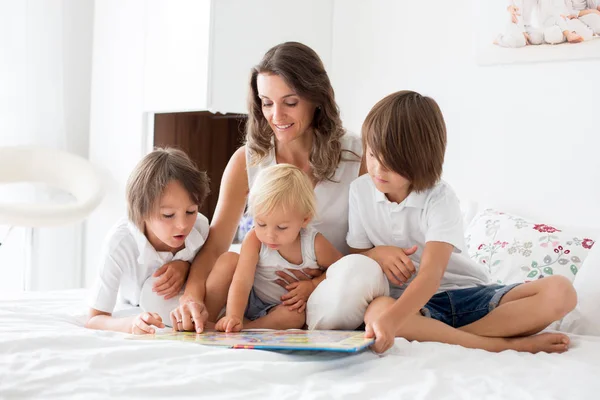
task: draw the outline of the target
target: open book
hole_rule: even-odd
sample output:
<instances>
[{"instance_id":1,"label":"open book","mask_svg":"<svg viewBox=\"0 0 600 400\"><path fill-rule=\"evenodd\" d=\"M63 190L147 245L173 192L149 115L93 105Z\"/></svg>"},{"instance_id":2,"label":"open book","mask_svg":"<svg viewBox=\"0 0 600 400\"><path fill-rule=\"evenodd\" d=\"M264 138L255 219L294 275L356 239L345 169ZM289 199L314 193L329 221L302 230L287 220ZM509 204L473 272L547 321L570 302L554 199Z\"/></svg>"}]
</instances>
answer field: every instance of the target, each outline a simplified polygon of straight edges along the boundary
<instances>
[{"instance_id":1,"label":"open book","mask_svg":"<svg viewBox=\"0 0 600 400\"><path fill-rule=\"evenodd\" d=\"M203 345L219 346L237 349L291 350L301 350L347 352L358 352L374 343L374 339L364 338L364 331L334 331L328 330L316 331L294 330L250 330L234 333L229 333L210 331L199 334L192 332L175 332L130 336L129 339L140 340L170 340L191 342Z\"/></svg>"}]
</instances>

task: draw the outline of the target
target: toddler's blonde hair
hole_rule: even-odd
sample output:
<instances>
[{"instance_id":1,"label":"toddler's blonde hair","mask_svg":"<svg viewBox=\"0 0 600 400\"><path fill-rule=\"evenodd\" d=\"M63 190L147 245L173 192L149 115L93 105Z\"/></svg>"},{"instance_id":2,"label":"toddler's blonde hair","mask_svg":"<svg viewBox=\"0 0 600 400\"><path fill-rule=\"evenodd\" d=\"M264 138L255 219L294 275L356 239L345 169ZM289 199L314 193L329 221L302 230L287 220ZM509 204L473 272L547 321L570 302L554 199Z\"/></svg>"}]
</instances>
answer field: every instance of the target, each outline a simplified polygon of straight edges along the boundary
<instances>
[{"instance_id":1,"label":"toddler's blonde hair","mask_svg":"<svg viewBox=\"0 0 600 400\"><path fill-rule=\"evenodd\" d=\"M254 216L261 214L269 214L276 208L281 207L286 211L296 211L308 216L312 219L316 216L316 201L312 184L308 176L298 168L290 164L279 164L265 168L260 171L250 190L248 201L248 214Z\"/></svg>"}]
</instances>

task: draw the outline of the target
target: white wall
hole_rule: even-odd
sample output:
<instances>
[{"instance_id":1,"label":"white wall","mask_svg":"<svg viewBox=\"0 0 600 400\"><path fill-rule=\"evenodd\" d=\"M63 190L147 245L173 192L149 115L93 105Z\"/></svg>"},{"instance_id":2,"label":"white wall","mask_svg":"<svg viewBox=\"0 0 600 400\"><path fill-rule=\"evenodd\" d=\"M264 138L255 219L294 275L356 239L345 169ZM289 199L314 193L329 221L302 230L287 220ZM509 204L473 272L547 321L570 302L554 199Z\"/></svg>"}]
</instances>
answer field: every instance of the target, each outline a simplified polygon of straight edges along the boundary
<instances>
[{"instance_id":1,"label":"white wall","mask_svg":"<svg viewBox=\"0 0 600 400\"><path fill-rule=\"evenodd\" d=\"M251 68L256 65L270 48L280 43L288 41L297 41L308 45L320 55L326 68L331 68L333 0L305 0L301 1L284 0L215 0L213 4L213 26L211 32L211 50L209 84L209 109L214 112L247 113L246 99L248 91L248 81Z\"/></svg>"},{"instance_id":2,"label":"white wall","mask_svg":"<svg viewBox=\"0 0 600 400\"><path fill-rule=\"evenodd\" d=\"M127 176L143 153L145 119L143 110L145 21L145 9L144 0L116 1L95 1L92 81L89 155L92 162L99 167L104 175L106 194L103 201L87 220L85 233L85 283L89 284L94 278L101 246L106 233L118 220L126 215L125 200L125 187Z\"/></svg>"},{"instance_id":3,"label":"white wall","mask_svg":"<svg viewBox=\"0 0 600 400\"><path fill-rule=\"evenodd\" d=\"M144 91L144 109L157 112L203 110L207 108L207 100L209 45L209 34L211 11L211 0L146 0L144 7L145 20Z\"/></svg>"},{"instance_id":4,"label":"white wall","mask_svg":"<svg viewBox=\"0 0 600 400\"><path fill-rule=\"evenodd\" d=\"M370 108L382 97L397 90L412 89L433 97L440 105L445 116L449 134L444 177L461 196L529 216L543 218L545 222L586 226L600 226L600 159L599 80L600 60L479 67L476 63L474 31L477 25L473 16L471 0L425 2L384 0L372 1L336 0L334 12L332 79L346 128L358 132Z\"/></svg>"},{"instance_id":5,"label":"white wall","mask_svg":"<svg viewBox=\"0 0 600 400\"><path fill-rule=\"evenodd\" d=\"M64 149L86 157L89 119L91 32L93 0L28 0L24 1L1 1L0 6L0 95L0 145L32 144ZM22 255L31 244L31 270L26 280L28 289L60 289L80 286L81 256L80 248L81 224L59 228L33 230L33 238L27 238L22 228L15 229L7 246L15 247L9 252L15 256L6 262L19 277L26 262ZM30 201L59 201L64 198L64 194L39 190ZM20 278L15 278L9 286L20 286Z\"/></svg>"}]
</instances>

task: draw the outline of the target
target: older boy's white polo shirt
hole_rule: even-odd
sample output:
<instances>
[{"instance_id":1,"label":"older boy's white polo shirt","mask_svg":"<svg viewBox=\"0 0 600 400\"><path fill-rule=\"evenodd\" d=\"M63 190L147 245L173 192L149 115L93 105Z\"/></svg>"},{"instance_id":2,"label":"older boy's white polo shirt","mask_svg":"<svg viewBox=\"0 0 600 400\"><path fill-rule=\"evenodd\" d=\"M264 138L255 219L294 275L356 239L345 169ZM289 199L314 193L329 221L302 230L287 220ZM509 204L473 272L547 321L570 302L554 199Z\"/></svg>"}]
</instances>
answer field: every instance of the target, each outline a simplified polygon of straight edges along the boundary
<instances>
[{"instance_id":1,"label":"older boy's white polo shirt","mask_svg":"<svg viewBox=\"0 0 600 400\"><path fill-rule=\"evenodd\" d=\"M449 185L442 181L430 189L419 193L413 192L400 204L389 201L385 195L377 190L370 176L366 174L358 178L351 184L349 202L349 230L346 243L352 248L363 249L386 245L407 248L417 245L418 251L410 257L418 272L421 257L426 243L432 241L450 243L454 248L454 252L451 256L445 273L442 279L438 292L489 284L490 278L488 271L471 260L465 252L464 234L461 213L458 199Z\"/></svg>"},{"instance_id":2,"label":"older boy's white polo shirt","mask_svg":"<svg viewBox=\"0 0 600 400\"><path fill-rule=\"evenodd\" d=\"M190 233L185 240L185 248L173 255L171 252L157 252L146 237L134 224L125 219L116 224L109 233L103 247L99 275L91 290L89 298L89 306L100 311L112 313L117 300L136 306L139 304L140 293L144 283L159 267L173 260L182 260L191 262L208 237L209 225L207 218L198 212L196 221Z\"/></svg>"}]
</instances>

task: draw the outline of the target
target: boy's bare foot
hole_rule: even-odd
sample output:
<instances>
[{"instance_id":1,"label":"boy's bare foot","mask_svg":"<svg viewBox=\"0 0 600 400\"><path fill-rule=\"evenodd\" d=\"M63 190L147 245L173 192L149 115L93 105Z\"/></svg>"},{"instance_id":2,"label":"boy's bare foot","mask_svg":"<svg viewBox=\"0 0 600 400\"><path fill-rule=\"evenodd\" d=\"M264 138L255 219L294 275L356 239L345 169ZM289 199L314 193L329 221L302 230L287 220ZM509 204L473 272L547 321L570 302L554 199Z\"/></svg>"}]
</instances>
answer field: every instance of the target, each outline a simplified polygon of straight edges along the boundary
<instances>
[{"instance_id":1,"label":"boy's bare foot","mask_svg":"<svg viewBox=\"0 0 600 400\"><path fill-rule=\"evenodd\" d=\"M526 41L526 45L531 45L531 39L529 35L529 34L524 32L523 34L525 38Z\"/></svg>"},{"instance_id":2,"label":"boy's bare foot","mask_svg":"<svg viewBox=\"0 0 600 400\"><path fill-rule=\"evenodd\" d=\"M583 37L582 37L574 32L569 32L565 34L568 42L571 43L579 43L583 41L584 40Z\"/></svg>"},{"instance_id":3,"label":"boy's bare foot","mask_svg":"<svg viewBox=\"0 0 600 400\"><path fill-rule=\"evenodd\" d=\"M562 353L568 350L570 340L567 335L560 333L543 333L535 335L521 338L508 339L509 344L514 350L527 352L535 354L539 352L554 353Z\"/></svg>"}]
</instances>

